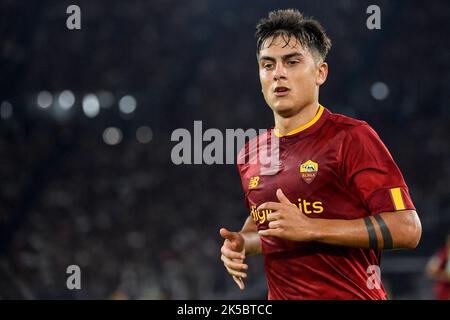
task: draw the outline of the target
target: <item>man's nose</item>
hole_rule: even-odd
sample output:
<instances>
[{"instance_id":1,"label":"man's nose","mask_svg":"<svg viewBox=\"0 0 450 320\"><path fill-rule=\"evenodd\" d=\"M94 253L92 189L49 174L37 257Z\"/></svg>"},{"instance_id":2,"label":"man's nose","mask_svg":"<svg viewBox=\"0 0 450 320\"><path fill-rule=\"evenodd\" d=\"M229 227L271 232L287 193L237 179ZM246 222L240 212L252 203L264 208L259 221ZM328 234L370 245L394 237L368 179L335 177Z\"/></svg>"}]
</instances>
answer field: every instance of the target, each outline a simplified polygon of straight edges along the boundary
<instances>
[{"instance_id":1,"label":"man's nose","mask_svg":"<svg viewBox=\"0 0 450 320\"><path fill-rule=\"evenodd\" d=\"M274 75L274 80L286 79L286 70L283 64L277 64L276 67Z\"/></svg>"}]
</instances>

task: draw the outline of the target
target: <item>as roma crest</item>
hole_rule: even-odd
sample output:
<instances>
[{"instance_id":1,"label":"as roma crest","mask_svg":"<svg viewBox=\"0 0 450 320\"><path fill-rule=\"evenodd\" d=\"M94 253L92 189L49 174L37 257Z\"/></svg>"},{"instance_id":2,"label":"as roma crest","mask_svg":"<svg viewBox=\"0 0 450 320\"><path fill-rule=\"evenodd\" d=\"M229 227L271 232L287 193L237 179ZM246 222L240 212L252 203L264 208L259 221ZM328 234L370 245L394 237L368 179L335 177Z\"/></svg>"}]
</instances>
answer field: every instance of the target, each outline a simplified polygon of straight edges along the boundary
<instances>
[{"instance_id":1,"label":"as roma crest","mask_svg":"<svg viewBox=\"0 0 450 320\"><path fill-rule=\"evenodd\" d=\"M312 161L311 159L300 165L300 173L303 180L304 181L309 184L314 180L317 174L318 170L318 163Z\"/></svg>"}]
</instances>

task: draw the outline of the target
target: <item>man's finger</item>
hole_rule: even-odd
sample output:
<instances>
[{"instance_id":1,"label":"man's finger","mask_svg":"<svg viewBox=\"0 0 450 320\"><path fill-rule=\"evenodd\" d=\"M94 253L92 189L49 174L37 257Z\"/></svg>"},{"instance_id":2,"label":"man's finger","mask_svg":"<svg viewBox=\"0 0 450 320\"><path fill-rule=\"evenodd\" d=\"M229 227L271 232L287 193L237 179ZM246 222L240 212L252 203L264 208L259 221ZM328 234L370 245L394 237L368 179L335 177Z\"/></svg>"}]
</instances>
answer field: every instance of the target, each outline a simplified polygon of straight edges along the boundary
<instances>
[{"instance_id":1,"label":"man's finger","mask_svg":"<svg viewBox=\"0 0 450 320\"><path fill-rule=\"evenodd\" d=\"M242 254L242 253L234 251L229 249L225 246L222 246L221 251L222 255L223 255L231 259L239 259L243 260L245 259L245 255Z\"/></svg>"},{"instance_id":2,"label":"man's finger","mask_svg":"<svg viewBox=\"0 0 450 320\"><path fill-rule=\"evenodd\" d=\"M272 212L268 214L266 218L268 222L272 221L275 221L280 220L281 216L282 218L281 214L275 211L276 212Z\"/></svg>"},{"instance_id":3,"label":"man's finger","mask_svg":"<svg viewBox=\"0 0 450 320\"><path fill-rule=\"evenodd\" d=\"M272 210L274 211L282 209L284 206L284 205L278 202L266 202L262 204L257 208L257 211L264 210Z\"/></svg>"},{"instance_id":4,"label":"man's finger","mask_svg":"<svg viewBox=\"0 0 450 320\"><path fill-rule=\"evenodd\" d=\"M270 229L262 230L258 231L258 234L261 236L278 236L278 235L280 231L280 229L276 228L278 229L272 229L268 228Z\"/></svg>"},{"instance_id":5,"label":"man's finger","mask_svg":"<svg viewBox=\"0 0 450 320\"><path fill-rule=\"evenodd\" d=\"M242 260L238 260L234 261L223 255L222 254L221 259L224 263L226 267L227 266L233 269L238 270L246 270L248 269L248 265L246 264L244 264Z\"/></svg>"},{"instance_id":6,"label":"man's finger","mask_svg":"<svg viewBox=\"0 0 450 320\"><path fill-rule=\"evenodd\" d=\"M279 227L280 226L280 222L278 221L271 221L270 223L269 221L268 227L271 229L275 229Z\"/></svg>"},{"instance_id":7,"label":"man's finger","mask_svg":"<svg viewBox=\"0 0 450 320\"><path fill-rule=\"evenodd\" d=\"M233 279L241 290L244 290L245 289L245 285L242 279L242 278L234 276L233 277L232 275Z\"/></svg>"},{"instance_id":8,"label":"man's finger","mask_svg":"<svg viewBox=\"0 0 450 320\"><path fill-rule=\"evenodd\" d=\"M236 232L232 232L228 230L225 228L221 228L220 231L220 235L225 239L227 239L231 241L235 240L239 240L239 234Z\"/></svg>"},{"instance_id":9,"label":"man's finger","mask_svg":"<svg viewBox=\"0 0 450 320\"><path fill-rule=\"evenodd\" d=\"M279 188L278 190L277 188L276 195L277 197L280 202L281 203L285 204L292 205L292 204L289 200L284 194L281 188Z\"/></svg>"},{"instance_id":10,"label":"man's finger","mask_svg":"<svg viewBox=\"0 0 450 320\"><path fill-rule=\"evenodd\" d=\"M238 277L245 278L247 277L247 274L244 272L239 271L229 268L225 266L227 270L230 275Z\"/></svg>"}]
</instances>

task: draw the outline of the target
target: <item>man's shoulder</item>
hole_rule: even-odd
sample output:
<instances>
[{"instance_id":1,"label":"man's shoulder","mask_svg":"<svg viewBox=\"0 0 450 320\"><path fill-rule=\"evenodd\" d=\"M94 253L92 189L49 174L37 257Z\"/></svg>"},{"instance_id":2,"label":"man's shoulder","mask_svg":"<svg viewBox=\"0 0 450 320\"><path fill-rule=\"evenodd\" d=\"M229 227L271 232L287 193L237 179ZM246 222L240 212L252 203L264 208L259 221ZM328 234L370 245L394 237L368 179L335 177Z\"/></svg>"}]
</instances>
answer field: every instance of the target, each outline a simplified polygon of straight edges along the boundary
<instances>
[{"instance_id":1,"label":"man's shoulder","mask_svg":"<svg viewBox=\"0 0 450 320\"><path fill-rule=\"evenodd\" d=\"M356 127L367 126L369 126L367 122L363 120L353 118L342 114L330 112L330 114L328 118L329 124L333 125L342 130L351 130Z\"/></svg>"},{"instance_id":2,"label":"man's shoulder","mask_svg":"<svg viewBox=\"0 0 450 320\"><path fill-rule=\"evenodd\" d=\"M327 122L328 127L332 128L332 132L334 136L346 137L352 140L356 138L357 139L364 139L369 137L379 139L378 135L374 129L365 121L337 113L330 113Z\"/></svg>"},{"instance_id":3,"label":"man's shoulder","mask_svg":"<svg viewBox=\"0 0 450 320\"><path fill-rule=\"evenodd\" d=\"M260 130L255 136L251 137L241 148L238 153L237 158L237 165L239 169L242 167L242 164L252 163L259 154L260 148L267 152L265 148L269 148L276 138L273 132L273 127L270 128Z\"/></svg>"}]
</instances>

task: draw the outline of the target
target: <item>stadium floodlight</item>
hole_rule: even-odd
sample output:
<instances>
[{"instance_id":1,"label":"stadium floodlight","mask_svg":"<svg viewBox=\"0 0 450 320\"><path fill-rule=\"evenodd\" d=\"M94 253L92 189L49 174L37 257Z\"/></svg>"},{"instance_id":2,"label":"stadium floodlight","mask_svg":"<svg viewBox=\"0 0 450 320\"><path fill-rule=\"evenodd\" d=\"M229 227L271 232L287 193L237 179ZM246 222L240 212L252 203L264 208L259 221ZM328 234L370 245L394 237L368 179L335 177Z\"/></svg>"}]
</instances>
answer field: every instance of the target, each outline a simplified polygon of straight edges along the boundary
<instances>
[{"instance_id":1,"label":"stadium floodlight","mask_svg":"<svg viewBox=\"0 0 450 320\"><path fill-rule=\"evenodd\" d=\"M2 119L7 119L11 117L13 113L13 111L11 103L7 101L3 101L0 106L0 115Z\"/></svg>"},{"instance_id":2,"label":"stadium floodlight","mask_svg":"<svg viewBox=\"0 0 450 320\"><path fill-rule=\"evenodd\" d=\"M378 100L382 100L386 99L389 93L389 89L387 85L383 82L375 82L371 87L371 93L374 99Z\"/></svg>"},{"instance_id":3,"label":"stadium floodlight","mask_svg":"<svg viewBox=\"0 0 450 320\"><path fill-rule=\"evenodd\" d=\"M99 100L95 94L87 94L83 99L82 105L83 111L87 117L92 118L93 118L99 114L100 108Z\"/></svg>"},{"instance_id":4,"label":"stadium floodlight","mask_svg":"<svg viewBox=\"0 0 450 320\"><path fill-rule=\"evenodd\" d=\"M48 91L41 91L37 96L37 105L41 108L45 109L51 106L53 102L53 98L52 94Z\"/></svg>"},{"instance_id":5,"label":"stadium floodlight","mask_svg":"<svg viewBox=\"0 0 450 320\"><path fill-rule=\"evenodd\" d=\"M152 140L153 136L153 133L151 128L147 126L140 126L136 131L136 138L140 143L144 144L148 143Z\"/></svg>"},{"instance_id":6,"label":"stadium floodlight","mask_svg":"<svg viewBox=\"0 0 450 320\"><path fill-rule=\"evenodd\" d=\"M61 92L58 98L58 102L61 108L65 110L67 110L71 108L74 105L75 101L75 97L71 90L63 90L65 91Z\"/></svg>"},{"instance_id":7,"label":"stadium floodlight","mask_svg":"<svg viewBox=\"0 0 450 320\"><path fill-rule=\"evenodd\" d=\"M136 100L133 96L129 95L126 95L122 97L119 102L119 108L122 113L126 114L130 114L134 112L136 108L137 105Z\"/></svg>"},{"instance_id":8,"label":"stadium floodlight","mask_svg":"<svg viewBox=\"0 0 450 320\"><path fill-rule=\"evenodd\" d=\"M111 145L116 145L120 143L122 139L122 132L119 128L115 127L107 127L103 132L103 139L106 144Z\"/></svg>"}]
</instances>

